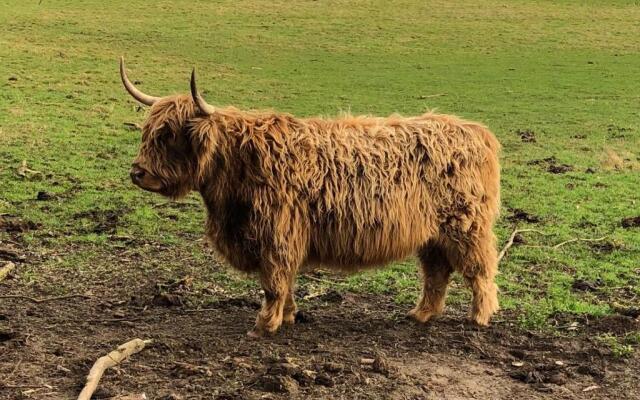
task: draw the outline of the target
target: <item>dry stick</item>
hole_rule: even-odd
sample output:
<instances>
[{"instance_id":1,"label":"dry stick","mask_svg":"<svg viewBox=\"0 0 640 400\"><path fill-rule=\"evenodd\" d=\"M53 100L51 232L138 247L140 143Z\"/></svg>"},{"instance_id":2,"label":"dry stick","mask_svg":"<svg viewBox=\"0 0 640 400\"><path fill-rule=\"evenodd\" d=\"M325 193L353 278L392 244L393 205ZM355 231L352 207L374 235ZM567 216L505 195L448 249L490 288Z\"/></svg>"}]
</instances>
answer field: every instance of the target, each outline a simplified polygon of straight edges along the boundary
<instances>
[{"instance_id":1,"label":"dry stick","mask_svg":"<svg viewBox=\"0 0 640 400\"><path fill-rule=\"evenodd\" d=\"M6 278L9 274L15 267L15 263L8 261L5 265L0 268L0 282Z\"/></svg>"},{"instance_id":2,"label":"dry stick","mask_svg":"<svg viewBox=\"0 0 640 400\"><path fill-rule=\"evenodd\" d=\"M512 233L507 242L503 248L500 252L498 256L498 262L500 262L506 254L507 250L512 246L515 238L518 233L529 232L534 232L543 235L547 235L549 234L533 229L515 229ZM607 236L603 236L603 237L591 239L592 238L576 238L565 241L555 245L550 248L555 250L567 244L579 241L590 242L594 242L601 241L607 238ZM546 247L544 246L538 246L541 247Z\"/></svg>"},{"instance_id":3,"label":"dry stick","mask_svg":"<svg viewBox=\"0 0 640 400\"><path fill-rule=\"evenodd\" d=\"M565 241L553 246L552 249L557 249L566 244L578 241L590 242L594 242L601 241L607 238L607 236L603 236L603 237L593 239L585 238L576 238Z\"/></svg>"},{"instance_id":4,"label":"dry stick","mask_svg":"<svg viewBox=\"0 0 640 400\"><path fill-rule=\"evenodd\" d=\"M517 234L527 232L534 232L543 235L547 235L547 234L538 230L532 229L515 229L512 233L507 242L502 249L498 255L498 263L502 260L508 250L513 244L515 238Z\"/></svg>"},{"instance_id":5,"label":"dry stick","mask_svg":"<svg viewBox=\"0 0 640 400\"><path fill-rule=\"evenodd\" d=\"M152 343L152 340L133 339L133 340L121 345L115 350L97 360L92 367L86 379L86 384L76 400L89 400L97 388L99 382L105 370L118 364L131 355L140 352L148 344Z\"/></svg>"},{"instance_id":6,"label":"dry stick","mask_svg":"<svg viewBox=\"0 0 640 400\"><path fill-rule=\"evenodd\" d=\"M72 298L91 298L91 296L80 294L70 294L72 295L67 295L51 297L50 298L38 299L26 296L20 295L0 295L0 299L22 299L27 300L34 303L41 303L60 300Z\"/></svg>"}]
</instances>

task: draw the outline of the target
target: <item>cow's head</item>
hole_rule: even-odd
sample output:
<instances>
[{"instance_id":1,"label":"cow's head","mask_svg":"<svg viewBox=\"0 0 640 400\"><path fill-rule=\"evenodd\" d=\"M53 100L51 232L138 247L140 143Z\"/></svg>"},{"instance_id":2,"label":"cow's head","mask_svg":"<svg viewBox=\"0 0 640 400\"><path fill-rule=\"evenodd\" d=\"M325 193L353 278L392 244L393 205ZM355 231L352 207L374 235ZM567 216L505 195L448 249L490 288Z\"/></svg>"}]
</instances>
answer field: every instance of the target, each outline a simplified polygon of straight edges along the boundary
<instances>
[{"instance_id":1,"label":"cow's head","mask_svg":"<svg viewBox=\"0 0 640 400\"><path fill-rule=\"evenodd\" d=\"M211 124L203 123L195 124L196 119L202 120L215 113L214 107L206 103L197 91L194 70L191 77L191 95L175 95L164 97L156 97L145 94L135 87L126 74L123 57L120 61L120 74L126 90L139 102L151 108L142 129L142 141L138 154L133 163L130 175L133 183L145 190L155 192L173 198L181 198L200 185L215 151L217 134L206 128L214 125L210 118Z\"/></svg>"}]
</instances>

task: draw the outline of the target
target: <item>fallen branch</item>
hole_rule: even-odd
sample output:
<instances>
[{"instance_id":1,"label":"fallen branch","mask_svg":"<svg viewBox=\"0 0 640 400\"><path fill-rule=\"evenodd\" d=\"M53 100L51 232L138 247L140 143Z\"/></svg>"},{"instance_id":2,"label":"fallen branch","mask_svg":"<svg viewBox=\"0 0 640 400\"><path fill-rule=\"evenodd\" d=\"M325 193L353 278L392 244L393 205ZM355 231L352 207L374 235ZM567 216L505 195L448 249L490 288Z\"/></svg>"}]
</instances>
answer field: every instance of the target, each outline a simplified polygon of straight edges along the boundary
<instances>
[{"instance_id":1,"label":"fallen branch","mask_svg":"<svg viewBox=\"0 0 640 400\"><path fill-rule=\"evenodd\" d=\"M120 363L131 355L140 352L148 344L152 343L152 340L134 339L121 345L115 350L97 360L92 367L86 379L86 384L76 400L89 400L97 388L98 384L106 369L114 366Z\"/></svg>"},{"instance_id":2,"label":"fallen branch","mask_svg":"<svg viewBox=\"0 0 640 400\"><path fill-rule=\"evenodd\" d=\"M4 266L0 267L0 282L6 278L9 274L15 267L15 263L8 261Z\"/></svg>"},{"instance_id":3,"label":"fallen branch","mask_svg":"<svg viewBox=\"0 0 640 400\"><path fill-rule=\"evenodd\" d=\"M519 233L530 232L534 232L543 235L547 235L547 234L541 231L534 229L515 229L510 236L508 240L498 255L498 263L503 259L507 252L509 248L513 245L515 238Z\"/></svg>"},{"instance_id":4,"label":"fallen branch","mask_svg":"<svg viewBox=\"0 0 640 400\"><path fill-rule=\"evenodd\" d=\"M550 235L544 232L534 229L515 229L512 233L504 246L498 255L498 263L502 260L506 254L509 248L512 247L516 236L520 233L527 232L534 232L545 236ZM607 235L599 238L575 238L568 240L562 242L552 246L531 246L534 247L550 247L555 250L567 244L579 241L588 242L594 242L601 241L607 238Z\"/></svg>"},{"instance_id":5,"label":"fallen branch","mask_svg":"<svg viewBox=\"0 0 640 400\"><path fill-rule=\"evenodd\" d=\"M590 242L594 242L601 241L607 238L607 236L603 236L603 237L593 239L585 238L576 238L565 241L555 245L551 248L556 249L557 249L569 243L572 243L577 241Z\"/></svg>"},{"instance_id":6,"label":"fallen branch","mask_svg":"<svg viewBox=\"0 0 640 400\"><path fill-rule=\"evenodd\" d=\"M43 303L47 302L67 299L72 298L91 298L91 296L80 294L70 294L72 295L67 295L51 297L42 299L39 299L27 296L21 295L0 295L0 299L22 299L27 300L34 303Z\"/></svg>"}]
</instances>

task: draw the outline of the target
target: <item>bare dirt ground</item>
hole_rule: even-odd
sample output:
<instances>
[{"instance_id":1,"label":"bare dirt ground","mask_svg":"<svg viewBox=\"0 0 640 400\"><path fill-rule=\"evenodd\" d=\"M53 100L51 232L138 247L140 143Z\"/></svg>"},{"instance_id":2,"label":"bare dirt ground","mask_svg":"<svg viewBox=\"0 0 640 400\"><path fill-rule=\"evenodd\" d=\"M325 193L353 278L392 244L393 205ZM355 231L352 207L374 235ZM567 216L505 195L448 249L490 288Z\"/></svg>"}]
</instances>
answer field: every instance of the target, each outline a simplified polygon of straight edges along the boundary
<instances>
[{"instance_id":1,"label":"bare dirt ground","mask_svg":"<svg viewBox=\"0 0 640 400\"><path fill-rule=\"evenodd\" d=\"M51 285L31 285L15 273L0 283L0 340L0 399L63 399L76 397L94 360L132 338L154 339L154 343L116 368L107 371L94 398L102 399L144 393L150 399L488 399L605 399L640 399L640 384L636 377L640 362L637 352L626 358L617 357L595 336L607 333L619 336L640 329L639 320L619 315L590 319L558 314L552 322L555 334L526 331L516 326L515 316L503 311L489 328L480 329L466 322L464 310L452 306L443 317L423 327L404 317L407 310L388 297L329 291L302 301L298 324L284 327L276 336L255 341L244 334L250 328L259 305L259 293L250 292L243 296L218 296L203 309L194 310L186 300L193 286L192 279L169 280L165 269L137 269L125 246L122 253L111 254L112 267L90 276L73 270L42 271ZM14 259L19 265L33 261L28 246L20 241L18 228L13 241L5 242L2 259ZM43 298L57 295L47 288L58 283L86 296L36 303L20 296ZM179 259L170 249L158 248L158 259ZM297 293L304 298L304 286Z\"/></svg>"}]
</instances>

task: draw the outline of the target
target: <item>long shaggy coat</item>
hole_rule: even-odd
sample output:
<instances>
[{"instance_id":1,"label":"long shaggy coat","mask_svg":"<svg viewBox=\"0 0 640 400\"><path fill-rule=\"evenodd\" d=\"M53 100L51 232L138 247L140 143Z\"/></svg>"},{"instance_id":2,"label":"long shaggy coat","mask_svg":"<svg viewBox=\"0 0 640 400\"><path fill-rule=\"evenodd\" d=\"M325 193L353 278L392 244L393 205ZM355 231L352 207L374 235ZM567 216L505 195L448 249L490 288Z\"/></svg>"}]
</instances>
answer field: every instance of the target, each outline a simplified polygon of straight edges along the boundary
<instances>
[{"instance_id":1,"label":"long shaggy coat","mask_svg":"<svg viewBox=\"0 0 640 400\"><path fill-rule=\"evenodd\" d=\"M282 321L288 322L296 310L292 295L296 271L307 265L317 265L351 271L361 268L382 265L415 254L420 258L424 277L423 297L411 313L419 322L441 313L450 273L455 270L464 275L474 292L472 316L479 324L487 324L490 316L498 309L494 279L497 266L493 225L499 210L499 143L485 126L452 116L429 113L413 117L392 116L385 118L345 115L335 119L301 118L275 112L244 112L231 107L220 109L210 115L201 115L190 96L170 96L153 105L143 128L143 143L137 160L163 181L162 194L179 198L194 189L200 192L208 210L207 236L218 251L234 267L245 272L258 272L266 298L255 328L261 332L275 331Z\"/></svg>"}]
</instances>

